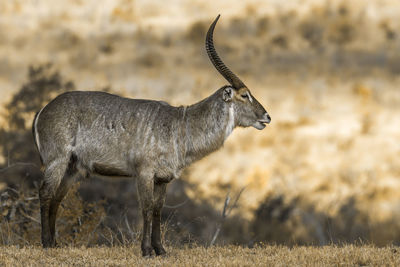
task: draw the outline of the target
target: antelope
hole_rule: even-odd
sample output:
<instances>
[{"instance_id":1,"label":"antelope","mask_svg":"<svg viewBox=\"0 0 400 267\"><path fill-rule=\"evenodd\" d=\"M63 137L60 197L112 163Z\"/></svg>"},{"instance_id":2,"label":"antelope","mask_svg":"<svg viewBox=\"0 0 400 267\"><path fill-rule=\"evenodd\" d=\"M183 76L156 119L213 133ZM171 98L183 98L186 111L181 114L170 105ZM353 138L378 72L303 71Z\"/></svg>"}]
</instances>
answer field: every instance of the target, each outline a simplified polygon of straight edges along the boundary
<instances>
[{"instance_id":1,"label":"antelope","mask_svg":"<svg viewBox=\"0 0 400 267\"><path fill-rule=\"evenodd\" d=\"M193 105L176 107L162 101L126 98L100 91L71 91L59 95L51 101L35 115L32 128L35 143L40 155L44 173L43 179L39 190L41 221L41 241L44 248L56 246L55 231L56 216L59 205L71 186L78 178L96 175L114 177L118 176L135 177L137 181L137 188L143 219L143 231L141 249L143 256L151 256L154 249L155 255L162 255L166 253L161 241L160 229L161 211L165 201L167 184L179 177L183 169L192 163L219 149L235 127L253 127L261 131L271 120L270 116L245 85L222 61L214 48L213 37L214 28L220 16L218 15L207 31L205 46L209 58L217 70L230 84L222 87L208 97Z\"/></svg>"}]
</instances>

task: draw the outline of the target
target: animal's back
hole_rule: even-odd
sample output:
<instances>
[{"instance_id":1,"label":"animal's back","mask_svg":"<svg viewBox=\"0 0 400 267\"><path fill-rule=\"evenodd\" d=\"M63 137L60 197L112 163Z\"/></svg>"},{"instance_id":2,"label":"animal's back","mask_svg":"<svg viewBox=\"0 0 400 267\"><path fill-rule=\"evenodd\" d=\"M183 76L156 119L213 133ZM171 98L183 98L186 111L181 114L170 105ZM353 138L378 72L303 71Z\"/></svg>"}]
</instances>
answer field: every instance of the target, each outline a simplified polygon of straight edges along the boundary
<instances>
[{"instance_id":1,"label":"animal's back","mask_svg":"<svg viewBox=\"0 0 400 267\"><path fill-rule=\"evenodd\" d=\"M131 99L103 92L81 91L74 91L59 95L43 108L37 115L33 124L34 135L42 160L45 165L62 156L69 157L72 150L81 160L104 161L108 154L113 154L116 162L121 160L125 156L122 151L111 151L115 149L132 146L132 135L139 140L144 138L140 135L146 134L146 128L150 125L154 115L161 109L171 107L159 101ZM122 158L115 158L119 153Z\"/></svg>"}]
</instances>

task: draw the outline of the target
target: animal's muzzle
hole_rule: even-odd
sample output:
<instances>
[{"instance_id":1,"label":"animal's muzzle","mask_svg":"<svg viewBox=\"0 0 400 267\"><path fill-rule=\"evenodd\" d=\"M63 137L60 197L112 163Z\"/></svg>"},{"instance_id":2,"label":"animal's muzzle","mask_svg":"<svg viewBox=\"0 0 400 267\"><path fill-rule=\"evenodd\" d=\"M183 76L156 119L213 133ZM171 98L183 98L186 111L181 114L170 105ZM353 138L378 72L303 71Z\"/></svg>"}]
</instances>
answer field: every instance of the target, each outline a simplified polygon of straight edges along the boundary
<instances>
[{"instance_id":1,"label":"animal's muzzle","mask_svg":"<svg viewBox=\"0 0 400 267\"><path fill-rule=\"evenodd\" d=\"M268 113L264 113L263 116L263 118L259 120L257 120L261 123L265 123L269 124L271 122L271 118L269 114Z\"/></svg>"}]
</instances>

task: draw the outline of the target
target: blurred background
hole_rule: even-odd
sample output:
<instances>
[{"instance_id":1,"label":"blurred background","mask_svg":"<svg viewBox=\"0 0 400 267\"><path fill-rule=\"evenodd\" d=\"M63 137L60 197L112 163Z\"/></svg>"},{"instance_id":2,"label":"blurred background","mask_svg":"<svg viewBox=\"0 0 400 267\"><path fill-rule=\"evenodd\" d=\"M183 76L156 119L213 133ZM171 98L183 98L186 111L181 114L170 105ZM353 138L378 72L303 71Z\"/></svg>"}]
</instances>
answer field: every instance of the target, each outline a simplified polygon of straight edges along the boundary
<instances>
[{"instance_id":1,"label":"blurred background","mask_svg":"<svg viewBox=\"0 0 400 267\"><path fill-rule=\"evenodd\" d=\"M174 0L170 1L118 0L88 1L10 0L0 2L0 223L0 244L40 244L39 206L37 192L41 176L39 156L33 143L31 125L35 113L56 95L66 90L102 90L130 97L163 100L175 105L188 105L205 98L226 83L209 62L204 47L205 32L217 14L222 14L213 36L216 48L227 65L238 74L271 115L273 121L263 132L252 129L236 129L221 149L188 168L180 179L171 183L163 212L164 236L171 245L196 244L210 245L217 229L221 230L216 239L217 244L238 244L250 246L258 242L292 245L299 244L319 245L364 242L379 245L400 244L400 42L399 1L390 0L352 1L328 0L278 1L195 1ZM68 194L58 214L58 240L59 244L92 245L102 244L111 245L125 244L138 241L141 226L134 179L105 179L94 177L83 181ZM225 219L221 216L225 202L231 212Z\"/></svg>"}]
</instances>

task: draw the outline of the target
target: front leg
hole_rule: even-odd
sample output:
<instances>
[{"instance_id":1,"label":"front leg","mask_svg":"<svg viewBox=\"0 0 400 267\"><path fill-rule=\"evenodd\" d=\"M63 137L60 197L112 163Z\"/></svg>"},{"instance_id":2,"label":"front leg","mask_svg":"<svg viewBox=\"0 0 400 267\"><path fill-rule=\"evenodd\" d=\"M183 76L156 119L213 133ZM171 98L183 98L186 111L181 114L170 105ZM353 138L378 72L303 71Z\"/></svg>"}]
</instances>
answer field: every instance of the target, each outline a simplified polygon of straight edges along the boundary
<instances>
[{"instance_id":1,"label":"front leg","mask_svg":"<svg viewBox=\"0 0 400 267\"><path fill-rule=\"evenodd\" d=\"M153 215L152 228L151 243L153 248L154 248L156 255L162 255L166 254L166 252L162 245L161 238L161 211L165 201L167 183L161 183L155 182L154 185L154 202Z\"/></svg>"},{"instance_id":2,"label":"front leg","mask_svg":"<svg viewBox=\"0 0 400 267\"><path fill-rule=\"evenodd\" d=\"M141 173L138 178L137 186L139 199L141 205L143 220L143 233L141 247L143 256L151 256L153 249L151 243L151 225L153 214L154 199L153 201L154 176L153 175Z\"/></svg>"}]
</instances>

